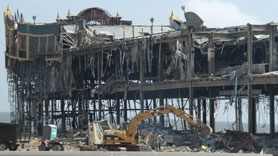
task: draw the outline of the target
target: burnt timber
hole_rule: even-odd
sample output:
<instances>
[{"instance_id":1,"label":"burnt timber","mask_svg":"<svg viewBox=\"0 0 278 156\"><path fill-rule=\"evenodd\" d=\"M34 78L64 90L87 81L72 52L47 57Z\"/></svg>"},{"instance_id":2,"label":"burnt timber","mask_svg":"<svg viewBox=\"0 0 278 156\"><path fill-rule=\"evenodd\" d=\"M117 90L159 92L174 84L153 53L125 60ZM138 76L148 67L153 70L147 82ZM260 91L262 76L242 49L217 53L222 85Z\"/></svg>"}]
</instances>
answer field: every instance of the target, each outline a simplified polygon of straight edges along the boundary
<instances>
[{"instance_id":1,"label":"burnt timber","mask_svg":"<svg viewBox=\"0 0 278 156\"><path fill-rule=\"evenodd\" d=\"M172 13L170 20L171 26L133 25L131 21L122 20L118 13L116 17L111 16L108 12L100 8L91 8L83 10L76 16L67 15L67 19L62 19L57 15L57 22L48 24L32 24L24 22L22 16L14 17L9 7L5 13L6 39L5 63L8 75L10 105L12 122L30 124L40 133L42 126L47 123L59 124L61 131L85 127L89 121L107 119L117 123L126 121L138 112L154 108L158 105L173 104L182 109L189 108L190 115L198 115L206 124L208 111L210 126L215 130L215 120L216 100L220 98L225 99L236 99L233 101L236 111L236 129L242 130L241 115L241 99L248 99L248 131L256 134L256 108L259 95L269 96L270 132L274 136L275 128L274 97L277 93L278 76L277 31L278 23L270 23L263 25L248 24L244 26L238 26L223 28L208 28L204 26L202 21L195 13L189 12L185 13L186 22L181 21ZM166 125L166 116L161 116L159 122ZM198 107L198 111L194 111L194 107Z\"/></svg>"}]
</instances>

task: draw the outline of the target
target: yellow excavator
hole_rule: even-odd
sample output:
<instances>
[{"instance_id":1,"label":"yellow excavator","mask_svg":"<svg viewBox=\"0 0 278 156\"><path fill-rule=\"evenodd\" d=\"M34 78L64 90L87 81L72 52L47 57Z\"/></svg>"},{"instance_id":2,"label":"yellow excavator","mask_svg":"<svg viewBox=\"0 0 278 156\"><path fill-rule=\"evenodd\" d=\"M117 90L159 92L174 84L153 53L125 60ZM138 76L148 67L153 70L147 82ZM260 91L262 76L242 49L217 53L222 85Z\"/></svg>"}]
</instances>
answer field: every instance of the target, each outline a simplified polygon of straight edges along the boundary
<instances>
[{"instance_id":1,"label":"yellow excavator","mask_svg":"<svg viewBox=\"0 0 278 156\"><path fill-rule=\"evenodd\" d=\"M131 121L129 125L128 125L124 123L121 124L121 128L119 130L111 129L107 129L103 131L103 143L106 144L120 144L124 145L137 143L136 135L138 126L142 120L153 118L162 115L172 113L176 115L186 121L192 126L196 128L201 131L204 136L209 136L212 132L212 128L203 123L202 121L198 120L194 121L192 116L188 114L182 110L178 109L171 105L164 105L166 106L161 106L136 115Z\"/></svg>"}]
</instances>

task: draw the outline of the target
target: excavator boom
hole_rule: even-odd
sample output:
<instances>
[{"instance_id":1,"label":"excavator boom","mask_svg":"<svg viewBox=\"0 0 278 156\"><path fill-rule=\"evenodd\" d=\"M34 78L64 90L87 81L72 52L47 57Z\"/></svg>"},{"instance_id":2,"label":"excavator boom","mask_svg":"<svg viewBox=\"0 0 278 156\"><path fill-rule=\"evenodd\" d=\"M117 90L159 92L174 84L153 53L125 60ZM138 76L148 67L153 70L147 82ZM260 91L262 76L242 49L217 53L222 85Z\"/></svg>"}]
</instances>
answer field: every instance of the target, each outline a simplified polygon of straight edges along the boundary
<instances>
[{"instance_id":1,"label":"excavator boom","mask_svg":"<svg viewBox=\"0 0 278 156\"><path fill-rule=\"evenodd\" d=\"M203 135L207 136L211 134L212 132L212 128L208 126L198 119L197 122L194 121L192 116L188 114L182 110L178 109L171 105L164 105L166 106L161 106L137 115L131 120L129 128L127 131L126 135L129 137L135 137L138 126L142 120L143 120L156 117L162 115L172 113L176 115L186 121L191 125L196 128L200 129L203 134Z\"/></svg>"}]
</instances>

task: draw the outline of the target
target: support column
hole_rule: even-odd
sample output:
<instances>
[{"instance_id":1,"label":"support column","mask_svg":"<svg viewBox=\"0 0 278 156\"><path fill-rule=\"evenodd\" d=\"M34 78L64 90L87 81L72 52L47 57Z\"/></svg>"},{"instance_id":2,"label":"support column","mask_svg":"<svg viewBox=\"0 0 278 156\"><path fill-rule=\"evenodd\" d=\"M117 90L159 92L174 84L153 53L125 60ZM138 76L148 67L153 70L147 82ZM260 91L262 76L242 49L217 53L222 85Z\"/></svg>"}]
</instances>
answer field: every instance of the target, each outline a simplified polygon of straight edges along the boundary
<instances>
[{"instance_id":1,"label":"support column","mask_svg":"<svg viewBox=\"0 0 278 156\"><path fill-rule=\"evenodd\" d=\"M73 99L72 97L71 102L72 106L71 115L73 116L72 119L72 128L75 129L77 128L76 122L77 118L76 120L77 116L76 112L77 104L78 101L74 100Z\"/></svg>"},{"instance_id":2,"label":"support column","mask_svg":"<svg viewBox=\"0 0 278 156\"><path fill-rule=\"evenodd\" d=\"M144 78L145 66L145 62L143 61L145 61L144 57L145 53L145 48L144 50L140 52L140 99L141 109L141 113L144 112L144 96L143 87L145 79Z\"/></svg>"},{"instance_id":3,"label":"support column","mask_svg":"<svg viewBox=\"0 0 278 156\"><path fill-rule=\"evenodd\" d=\"M238 98L236 105L237 105L236 110L236 114L237 112L236 117L237 117L236 120L236 130L241 131L243 131L242 118L242 102L241 98Z\"/></svg>"},{"instance_id":4,"label":"support column","mask_svg":"<svg viewBox=\"0 0 278 156\"><path fill-rule=\"evenodd\" d=\"M200 121L201 119L201 99L197 99L197 105L198 103L197 108L197 114L198 112L197 117Z\"/></svg>"},{"instance_id":5,"label":"support column","mask_svg":"<svg viewBox=\"0 0 278 156\"><path fill-rule=\"evenodd\" d=\"M210 126L213 130L214 133L215 131L215 120L214 116L215 106L215 100L214 99L210 99Z\"/></svg>"},{"instance_id":6,"label":"support column","mask_svg":"<svg viewBox=\"0 0 278 156\"><path fill-rule=\"evenodd\" d=\"M255 134L257 129L256 120L256 99L254 98L252 98L252 134Z\"/></svg>"},{"instance_id":7,"label":"support column","mask_svg":"<svg viewBox=\"0 0 278 156\"><path fill-rule=\"evenodd\" d=\"M252 126L253 128L252 121L252 86L250 85L248 85L248 132L251 133L252 131ZM249 68L248 69L249 71Z\"/></svg>"},{"instance_id":8,"label":"support column","mask_svg":"<svg viewBox=\"0 0 278 156\"><path fill-rule=\"evenodd\" d=\"M156 108L157 107L156 98L153 98L153 108ZM154 118L154 122L156 123L157 122L157 118L155 116Z\"/></svg>"},{"instance_id":9,"label":"support column","mask_svg":"<svg viewBox=\"0 0 278 156\"><path fill-rule=\"evenodd\" d=\"M185 111L185 105L187 104L184 104L184 100L182 96L181 98L182 110ZM185 120L183 120L184 127L184 131L188 130L187 129L187 124Z\"/></svg>"},{"instance_id":10,"label":"support column","mask_svg":"<svg viewBox=\"0 0 278 156\"><path fill-rule=\"evenodd\" d=\"M189 113L193 118L193 101L194 103L193 98L193 88L191 87L189 87ZM193 128L190 124L189 127L190 125L190 130L193 131Z\"/></svg>"},{"instance_id":11,"label":"support column","mask_svg":"<svg viewBox=\"0 0 278 156\"><path fill-rule=\"evenodd\" d=\"M100 91L101 85L102 69L101 70L102 64L102 52L98 52L98 61L97 59L98 67L98 86L99 90L98 95L98 120L101 120L102 118L102 101Z\"/></svg>"},{"instance_id":12,"label":"support column","mask_svg":"<svg viewBox=\"0 0 278 156\"><path fill-rule=\"evenodd\" d=\"M31 107L30 102L26 101L28 102L26 103L28 106L27 110L28 112L27 117L30 118L31 118ZM27 125L31 125L31 122L33 121L29 120L27 121Z\"/></svg>"},{"instance_id":13,"label":"support column","mask_svg":"<svg viewBox=\"0 0 278 156\"><path fill-rule=\"evenodd\" d=\"M127 122L127 100L125 98L124 103L124 121Z\"/></svg>"},{"instance_id":14,"label":"support column","mask_svg":"<svg viewBox=\"0 0 278 156\"><path fill-rule=\"evenodd\" d=\"M83 101L81 97L79 97L78 100L78 128L83 128Z\"/></svg>"},{"instance_id":15,"label":"support column","mask_svg":"<svg viewBox=\"0 0 278 156\"><path fill-rule=\"evenodd\" d=\"M48 124L49 122L49 99L45 100L45 124Z\"/></svg>"},{"instance_id":16,"label":"support column","mask_svg":"<svg viewBox=\"0 0 278 156\"><path fill-rule=\"evenodd\" d=\"M207 117L207 111L206 106L207 108L206 103L206 99L203 99L203 116L202 114L203 118L203 123L206 124L207 124L206 115Z\"/></svg>"},{"instance_id":17,"label":"support column","mask_svg":"<svg viewBox=\"0 0 278 156\"><path fill-rule=\"evenodd\" d=\"M164 106L164 100L162 91L160 91L159 94L159 100L160 106ZM164 115L162 115L158 118L160 119L160 123L163 127L164 125L164 120L165 122L164 118Z\"/></svg>"},{"instance_id":18,"label":"support column","mask_svg":"<svg viewBox=\"0 0 278 156\"><path fill-rule=\"evenodd\" d=\"M247 46L247 51L248 59L247 57L248 61L247 59L248 63L248 75L250 76L252 73L252 63L253 65L252 60L252 52L253 46L252 48L253 43L252 39L253 35L252 29L252 25L248 24L248 34L247 39L248 37Z\"/></svg>"},{"instance_id":19,"label":"support column","mask_svg":"<svg viewBox=\"0 0 278 156\"><path fill-rule=\"evenodd\" d=\"M215 131L215 120L214 116L215 108L215 99L212 99L214 98L213 93L213 92L212 88L209 88L209 93L210 97L209 101L210 111L210 126L213 130L214 133Z\"/></svg>"},{"instance_id":20,"label":"support column","mask_svg":"<svg viewBox=\"0 0 278 156\"><path fill-rule=\"evenodd\" d=\"M159 59L158 57L159 61L159 69L158 67L159 73L159 81L162 81L163 79L163 71L162 56L162 50L161 52L162 48L162 43L160 43L159 46Z\"/></svg>"},{"instance_id":21,"label":"support column","mask_svg":"<svg viewBox=\"0 0 278 156\"><path fill-rule=\"evenodd\" d=\"M65 108L64 110L65 106L64 99L61 99L61 106L62 120L62 132L65 132Z\"/></svg>"},{"instance_id":22,"label":"support column","mask_svg":"<svg viewBox=\"0 0 278 156\"><path fill-rule=\"evenodd\" d=\"M215 58L214 45L214 41L213 43L214 38L214 34L212 33L211 33L209 38L209 42L208 55L208 73L209 75L214 73L215 71Z\"/></svg>"},{"instance_id":23,"label":"support column","mask_svg":"<svg viewBox=\"0 0 278 156\"><path fill-rule=\"evenodd\" d=\"M163 63L162 56L162 43L160 43L159 46L159 80L160 82L163 81L163 66L162 61ZM164 106L164 102L163 93L161 89L159 92L159 104L160 106ZM159 116L159 121L162 126L164 126L164 120L165 122L164 117L164 115L160 115L162 116Z\"/></svg>"},{"instance_id":24,"label":"support column","mask_svg":"<svg viewBox=\"0 0 278 156\"><path fill-rule=\"evenodd\" d=\"M256 132L256 105L255 100L252 96L252 86L250 85L248 85L248 131L253 134L257 133Z\"/></svg>"},{"instance_id":25,"label":"support column","mask_svg":"<svg viewBox=\"0 0 278 156\"><path fill-rule=\"evenodd\" d=\"M187 43L186 48L187 46L187 53L188 57L187 62L187 80L189 84L189 96L188 94L189 102L189 113L192 117L193 115L193 90L191 82L193 73L194 71L193 66L193 62L194 60L192 58L192 35L190 31L188 33ZM190 130L193 131L192 127L190 124Z\"/></svg>"},{"instance_id":26,"label":"support column","mask_svg":"<svg viewBox=\"0 0 278 156\"><path fill-rule=\"evenodd\" d=\"M117 124L120 124L120 101L118 95L116 95L116 99L117 97L116 102L116 120Z\"/></svg>"},{"instance_id":27,"label":"support column","mask_svg":"<svg viewBox=\"0 0 278 156\"><path fill-rule=\"evenodd\" d=\"M187 52L188 57L187 62L187 79L188 81L191 81L193 73L192 75L192 72L194 72L193 66L192 64L194 60L192 60L192 35L189 31L187 41L187 46L186 44L187 48L187 50L188 54ZM190 86L191 86L191 82L190 82Z\"/></svg>"},{"instance_id":28,"label":"support column","mask_svg":"<svg viewBox=\"0 0 278 156\"><path fill-rule=\"evenodd\" d=\"M38 134L41 135L42 135L43 125L43 102L42 99L39 103L39 107L38 118L38 126L37 124L38 128L37 126Z\"/></svg>"},{"instance_id":29,"label":"support column","mask_svg":"<svg viewBox=\"0 0 278 156\"><path fill-rule=\"evenodd\" d=\"M275 40L274 29L271 25L269 28L269 72L275 71L274 70L274 62L275 58L274 51Z\"/></svg>"},{"instance_id":30,"label":"support column","mask_svg":"<svg viewBox=\"0 0 278 156\"><path fill-rule=\"evenodd\" d=\"M273 139L275 132L275 118L274 103L274 90L271 86L270 95L270 133Z\"/></svg>"},{"instance_id":31,"label":"support column","mask_svg":"<svg viewBox=\"0 0 278 156\"><path fill-rule=\"evenodd\" d=\"M51 124L54 124L54 108L55 110L54 105L54 99L52 99L51 102Z\"/></svg>"},{"instance_id":32,"label":"support column","mask_svg":"<svg viewBox=\"0 0 278 156\"><path fill-rule=\"evenodd\" d=\"M87 126L90 121L90 116L89 107L89 103L88 94L87 96L84 102L85 102L86 115L85 113L86 117L86 123L84 124L87 124Z\"/></svg>"},{"instance_id":33,"label":"support column","mask_svg":"<svg viewBox=\"0 0 278 156\"><path fill-rule=\"evenodd\" d=\"M249 77L248 94L248 131L251 133L255 134L256 130L256 115L253 114L256 114L255 105L255 101L252 96L252 86L250 84L252 80L250 77ZM253 35L252 27L254 27L250 24L248 24L248 34L247 38L248 38L247 44L248 66L248 76L250 76L252 75L252 67L253 63L252 59L253 47L252 48L253 43L252 39Z\"/></svg>"},{"instance_id":34,"label":"support column","mask_svg":"<svg viewBox=\"0 0 278 156\"><path fill-rule=\"evenodd\" d=\"M93 121L93 113L90 112L89 115L89 122L92 123Z\"/></svg>"}]
</instances>

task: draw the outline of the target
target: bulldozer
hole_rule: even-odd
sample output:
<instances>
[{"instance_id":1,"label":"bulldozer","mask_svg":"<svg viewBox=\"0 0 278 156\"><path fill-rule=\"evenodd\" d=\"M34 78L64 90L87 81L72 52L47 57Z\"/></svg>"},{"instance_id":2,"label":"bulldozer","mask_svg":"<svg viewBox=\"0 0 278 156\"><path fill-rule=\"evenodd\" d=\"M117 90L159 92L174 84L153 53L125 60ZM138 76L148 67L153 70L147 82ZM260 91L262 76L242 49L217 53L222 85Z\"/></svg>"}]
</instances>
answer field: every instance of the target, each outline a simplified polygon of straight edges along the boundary
<instances>
[{"instance_id":1,"label":"bulldozer","mask_svg":"<svg viewBox=\"0 0 278 156\"><path fill-rule=\"evenodd\" d=\"M144 120L149 119L166 114L172 113L181 118L187 122L198 131L200 131L205 137L209 136L212 132L212 127L208 126L198 119L194 121L192 116L188 114L182 110L178 109L171 105L164 105L166 106L161 106L144 112L137 115L133 117L130 123L122 122L119 129L113 129L111 125L108 121L96 121L92 123L94 124L89 125L90 141L91 145L98 148L103 148L111 151L115 151L119 149L119 147L125 147L127 151L139 151L141 147L138 143L137 133L138 125Z\"/></svg>"}]
</instances>

